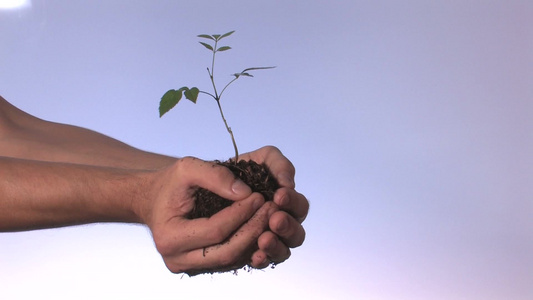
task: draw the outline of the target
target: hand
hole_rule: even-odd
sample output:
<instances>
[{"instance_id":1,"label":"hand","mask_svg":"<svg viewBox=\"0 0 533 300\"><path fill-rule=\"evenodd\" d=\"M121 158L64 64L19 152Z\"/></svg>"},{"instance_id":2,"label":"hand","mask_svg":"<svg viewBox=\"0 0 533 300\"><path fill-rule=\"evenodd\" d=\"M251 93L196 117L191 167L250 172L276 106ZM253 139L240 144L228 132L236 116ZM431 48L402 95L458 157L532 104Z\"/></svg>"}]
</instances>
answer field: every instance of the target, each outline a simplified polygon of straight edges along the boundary
<instances>
[{"instance_id":1,"label":"hand","mask_svg":"<svg viewBox=\"0 0 533 300\"><path fill-rule=\"evenodd\" d=\"M255 151L241 155L239 159L249 160L253 160L259 163L265 163L269 168L278 181L281 186L275 193L273 201L277 206L269 209L274 211L270 216L268 225L270 229L259 236L258 241L258 250L252 255L251 262L251 266L257 268L263 268L269 265L271 262L276 264L285 261L290 255L290 248L294 248L300 246L303 242L305 238L305 231L301 224L305 219L308 213L309 207L309 203L306 197L296 191L294 181L295 169L291 162L282 154L280 150L272 146L266 146Z\"/></svg>"},{"instance_id":2,"label":"hand","mask_svg":"<svg viewBox=\"0 0 533 300\"><path fill-rule=\"evenodd\" d=\"M140 215L151 230L156 246L169 270L175 273L185 272L190 275L208 272L225 271L239 268L250 263L250 257L257 247L257 238L268 228L269 218L278 208L271 202L265 204L262 196L257 193L252 194L250 188L238 179L227 169L213 163L194 158L183 158L166 168L157 171L152 184L154 188L150 195L146 195L145 199L156 199L141 209ZM235 203L209 218L187 219L186 215L194 208L194 192L197 187L205 188L227 199L235 201Z\"/></svg>"}]
</instances>

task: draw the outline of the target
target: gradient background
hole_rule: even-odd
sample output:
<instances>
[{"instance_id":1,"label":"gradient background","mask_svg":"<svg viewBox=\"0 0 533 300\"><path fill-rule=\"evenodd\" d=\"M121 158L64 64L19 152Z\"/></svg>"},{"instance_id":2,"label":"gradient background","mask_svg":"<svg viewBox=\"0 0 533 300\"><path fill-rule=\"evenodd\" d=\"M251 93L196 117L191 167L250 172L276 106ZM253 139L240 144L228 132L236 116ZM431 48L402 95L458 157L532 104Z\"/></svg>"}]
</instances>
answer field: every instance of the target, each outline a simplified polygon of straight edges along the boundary
<instances>
[{"instance_id":1,"label":"gradient background","mask_svg":"<svg viewBox=\"0 0 533 300\"><path fill-rule=\"evenodd\" d=\"M306 223L307 239L303 246L294 250L290 260L274 269L189 278L169 273L155 250L148 230L142 226L106 224L20 233L0 233L0 298L5 299L224 299L464 299L533 299L533 1L518 1L138 1L34 1L24 9L0 11L0 94L14 105L41 118L90 128L146 150L177 156L192 155L207 159L224 159L232 156L232 147L212 99L202 96L196 105L186 101L160 120L157 111L159 99L166 90L192 84L208 90L209 52L197 43L196 34L237 31L224 41L234 49L219 55L217 71L221 83L246 67L276 65L277 69L255 72L255 79L241 78L227 92L223 108L243 153L268 144L277 145L297 168L297 189L308 197L312 206Z\"/></svg>"}]
</instances>

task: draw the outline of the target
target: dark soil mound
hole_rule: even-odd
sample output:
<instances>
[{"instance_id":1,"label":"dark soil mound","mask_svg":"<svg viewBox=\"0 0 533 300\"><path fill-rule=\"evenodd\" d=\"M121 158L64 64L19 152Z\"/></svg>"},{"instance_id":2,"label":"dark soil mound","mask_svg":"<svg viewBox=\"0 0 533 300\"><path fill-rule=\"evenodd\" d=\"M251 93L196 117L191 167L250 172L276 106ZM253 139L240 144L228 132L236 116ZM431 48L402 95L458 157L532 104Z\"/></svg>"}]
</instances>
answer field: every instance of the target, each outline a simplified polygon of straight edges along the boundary
<instances>
[{"instance_id":1,"label":"dark soil mound","mask_svg":"<svg viewBox=\"0 0 533 300\"><path fill-rule=\"evenodd\" d=\"M237 163L233 160L223 162L217 161L216 163L228 168L233 172L235 176L239 178L247 184L251 188L253 192L257 192L262 194L266 201L272 201L275 191L279 188L279 184L265 164L258 164L253 161L248 161L242 160ZM195 203L195 207L188 216L191 219L206 217L210 217L224 208L231 205L234 201L227 200L203 188L199 188L195 194L196 201Z\"/></svg>"}]
</instances>

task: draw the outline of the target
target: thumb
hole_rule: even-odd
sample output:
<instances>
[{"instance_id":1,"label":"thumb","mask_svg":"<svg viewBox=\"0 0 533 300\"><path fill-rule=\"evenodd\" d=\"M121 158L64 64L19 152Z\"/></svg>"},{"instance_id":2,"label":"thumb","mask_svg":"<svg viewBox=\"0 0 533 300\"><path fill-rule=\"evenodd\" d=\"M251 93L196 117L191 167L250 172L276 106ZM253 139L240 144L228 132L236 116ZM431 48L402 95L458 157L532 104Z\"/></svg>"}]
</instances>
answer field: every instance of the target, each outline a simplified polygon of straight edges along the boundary
<instances>
[{"instance_id":1,"label":"thumb","mask_svg":"<svg viewBox=\"0 0 533 300\"><path fill-rule=\"evenodd\" d=\"M185 157L177 161L178 174L185 174L186 180L189 185L201 187L229 200L238 201L250 196L252 192L251 188L238 178L227 168L219 165L213 162L209 162L193 157Z\"/></svg>"}]
</instances>

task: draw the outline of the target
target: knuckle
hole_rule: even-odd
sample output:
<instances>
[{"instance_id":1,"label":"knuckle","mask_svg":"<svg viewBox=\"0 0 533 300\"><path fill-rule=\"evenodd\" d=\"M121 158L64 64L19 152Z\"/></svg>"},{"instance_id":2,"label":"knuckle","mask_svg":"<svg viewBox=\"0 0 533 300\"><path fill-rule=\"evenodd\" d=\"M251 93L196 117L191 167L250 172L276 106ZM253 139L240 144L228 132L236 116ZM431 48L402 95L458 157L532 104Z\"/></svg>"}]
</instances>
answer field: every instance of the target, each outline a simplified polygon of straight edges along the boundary
<instances>
[{"instance_id":1,"label":"knuckle","mask_svg":"<svg viewBox=\"0 0 533 300\"><path fill-rule=\"evenodd\" d=\"M296 169L294 165L291 161L287 159L286 162L287 163L287 167L290 173L294 175L296 173Z\"/></svg>"},{"instance_id":2,"label":"knuckle","mask_svg":"<svg viewBox=\"0 0 533 300\"><path fill-rule=\"evenodd\" d=\"M236 252L227 252L219 256L218 262L220 265L226 267L231 266L235 266L241 263L242 257Z\"/></svg>"},{"instance_id":3,"label":"knuckle","mask_svg":"<svg viewBox=\"0 0 533 300\"><path fill-rule=\"evenodd\" d=\"M179 263L166 263L166 265L169 271L175 274L177 274L182 273L187 271L187 268L183 265Z\"/></svg>"},{"instance_id":4,"label":"knuckle","mask_svg":"<svg viewBox=\"0 0 533 300\"><path fill-rule=\"evenodd\" d=\"M223 182L228 179L232 179L233 181L234 176L230 174L231 172L227 169L223 167L215 168L213 168L212 176L213 176L212 180L213 180L216 182Z\"/></svg>"},{"instance_id":5,"label":"knuckle","mask_svg":"<svg viewBox=\"0 0 533 300\"><path fill-rule=\"evenodd\" d=\"M155 246L157 250L163 258L175 257L181 253L183 249L182 245L179 241L180 237L170 233L167 229L163 228L153 228L152 231L152 236Z\"/></svg>"},{"instance_id":6,"label":"knuckle","mask_svg":"<svg viewBox=\"0 0 533 300\"><path fill-rule=\"evenodd\" d=\"M187 168L191 166L198 161L200 161L199 159L191 156L185 156L178 160L177 164L178 168Z\"/></svg>"},{"instance_id":7,"label":"knuckle","mask_svg":"<svg viewBox=\"0 0 533 300\"><path fill-rule=\"evenodd\" d=\"M164 257L172 255L175 251L175 244L171 243L169 239L160 237L159 235L153 233L153 237L156 248L159 253Z\"/></svg>"},{"instance_id":8,"label":"knuckle","mask_svg":"<svg viewBox=\"0 0 533 300\"><path fill-rule=\"evenodd\" d=\"M211 243L216 244L220 243L226 239L227 235L226 231L221 227L215 227L217 228L212 228L207 234L206 239Z\"/></svg>"},{"instance_id":9,"label":"knuckle","mask_svg":"<svg viewBox=\"0 0 533 300\"><path fill-rule=\"evenodd\" d=\"M268 145L263 147L263 150L269 152L277 152L281 153L280 149L275 146L271 145Z\"/></svg>"},{"instance_id":10,"label":"knuckle","mask_svg":"<svg viewBox=\"0 0 533 300\"><path fill-rule=\"evenodd\" d=\"M166 239L167 242L156 242L156 248L160 254L164 261L165 265L169 271L175 274L187 272L192 269L190 263L187 263L184 253L182 253L177 249L175 244L171 243L168 243L168 239Z\"/></svg>"}]
</instances>

